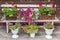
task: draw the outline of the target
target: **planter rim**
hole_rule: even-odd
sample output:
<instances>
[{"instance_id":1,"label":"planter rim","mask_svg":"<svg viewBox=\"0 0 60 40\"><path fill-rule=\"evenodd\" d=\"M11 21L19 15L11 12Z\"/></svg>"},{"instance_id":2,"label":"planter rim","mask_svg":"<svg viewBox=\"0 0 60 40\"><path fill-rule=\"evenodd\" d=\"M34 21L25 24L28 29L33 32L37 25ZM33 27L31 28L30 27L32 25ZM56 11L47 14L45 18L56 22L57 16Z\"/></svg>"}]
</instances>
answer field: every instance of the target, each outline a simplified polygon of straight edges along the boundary
<instances>
[{"instance_id":1,"label":"planter rim","mask_svg":"<svg viewBox=\"0 0 60 40\"><path fill-rule=\"evenodd\" d=\"M14 30L19 29L19 27L15 29ZM12 30L14 29L10 29Z\"/></svg>"},{"instance_id":2,"label":"planter rim","mask_svg":"<svg viewBox=\"0 0 60 40\"><path fill-rule=\"evenodd\" d=\"M54 30L54 27L51 28L53 29L47 29L44 27L45 30Z\"/></svg>"},{"instance_id":3,"label":"planter rim","mask_svg":"<svg viewBox=\"0 0 60 40\"><path fill-rule=\"evenodd\" d=\"M31 31L26 33L37 33L38 29L34 30Z\"/></svg>"}]
</instances>

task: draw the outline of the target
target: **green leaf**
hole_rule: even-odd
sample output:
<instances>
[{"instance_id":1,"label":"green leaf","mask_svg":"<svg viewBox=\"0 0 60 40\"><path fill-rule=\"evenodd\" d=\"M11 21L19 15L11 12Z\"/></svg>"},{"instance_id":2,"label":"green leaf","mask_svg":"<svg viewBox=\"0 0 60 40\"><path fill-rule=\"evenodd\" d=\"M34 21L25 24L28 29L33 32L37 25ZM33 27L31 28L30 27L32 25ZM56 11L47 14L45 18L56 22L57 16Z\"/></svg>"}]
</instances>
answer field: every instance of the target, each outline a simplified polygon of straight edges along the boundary
<instances>
[{"instance_id":1,"label":"green leaf","mask_svg":"<svg viewBox=\"0 0 60 40\"><path fill-rule=\"evenodd\" d=\"M2 7L2 12L5 13L5 16L13 15L18 11L17 8L13 7L9 8L4 7L3 9Z\"/></svg>"},{"instance_id":2,"label":"green leaf","mask_svg":"<svg viewBox=\"0 0 60 40\"><path fill-rule=\"evenodd\" d=\"M36 17L37 12L35 11L33 11L33 13L32 18Z\"/></svg>"}]
</instances>

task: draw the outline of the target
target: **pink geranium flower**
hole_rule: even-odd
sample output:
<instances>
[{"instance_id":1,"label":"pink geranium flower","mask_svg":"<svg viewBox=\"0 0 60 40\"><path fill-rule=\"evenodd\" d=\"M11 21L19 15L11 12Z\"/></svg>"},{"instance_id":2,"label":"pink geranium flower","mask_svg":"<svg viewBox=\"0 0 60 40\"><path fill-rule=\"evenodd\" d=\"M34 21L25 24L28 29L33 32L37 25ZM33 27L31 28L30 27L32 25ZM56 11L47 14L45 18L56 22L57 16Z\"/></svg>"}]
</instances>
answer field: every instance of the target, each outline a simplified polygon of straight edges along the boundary
<instances>
[{"instance_id":1,"label":"pink geranium flower","mask_svg":"<svg viewBox=\"0 0 60 40\"><path fill-rule=\"evenodd\" d=\"M20 11L20 16L24 16L25 12L22 8Z\"/></svg>"},{"instance_id":2,"label":"pink geranium flower","mask_svg":"<svg viewBox=\"0 0 60 40\"><path fill-rule=\"evenodd\" d=\"M39 6L42 6L43 3L40 1L38 3Z\"/></svg>"},{"instance_id":3,"label":"pink geranium flower","mask_svg":"<svg viewBox=\"0 0 60 40\"><path fill-rule=\"evenodd\" d=\"M34 21L30 16L26 16L25 19L25 21L30 22Z\"/></svg>"},{"instance_id":4,"label":"pink geranium flower","mask_svg":"<svg viewBox=\"0 0 60 40\"><path fill-rule=\"evenodd\" d=\"M54 8L55 7L55 3L53 1L52 3L52 8Z\"/></svg>"},{"instance_id":5,"label":"pink geranium flower","mask_svg":"<svg viewBox=\"0 0 60 40\"><path fill-rule=\"evenodd\" d=\"M29 7L27 7L26 14L29 15L31 14L31 8Z\"/></svg>"},{"instance_id":6,"label":"pink geranium flower","mask_svg":"<svg viewBox=\"0 0 60 40\"><path fill-rule=\"evenodd\" d=\"M11 1L11 4L14 5L15 3Z\"/></svg>"},{"instance_id":7,"label":"pink geranium flower","mask_svg":"<svg viewBox=\"0 0 60 40\"><path fill-rule=\"evenodd\" d=\"M25 19L25 21L28 21L26 22L30 21L30 17L28 16L26 16Z\"/></svg>"},{"instance_id":8,"label":"pink geranium flower","mask_svg":"<svg viewBox=\"0 0 60 40\"><path fill-rule=\"evenodd\" d=\"M13 5L16 9L17 8L17 4L15 4L15 3L11 1L12 7Z\"/></svg>"}]
</instances>

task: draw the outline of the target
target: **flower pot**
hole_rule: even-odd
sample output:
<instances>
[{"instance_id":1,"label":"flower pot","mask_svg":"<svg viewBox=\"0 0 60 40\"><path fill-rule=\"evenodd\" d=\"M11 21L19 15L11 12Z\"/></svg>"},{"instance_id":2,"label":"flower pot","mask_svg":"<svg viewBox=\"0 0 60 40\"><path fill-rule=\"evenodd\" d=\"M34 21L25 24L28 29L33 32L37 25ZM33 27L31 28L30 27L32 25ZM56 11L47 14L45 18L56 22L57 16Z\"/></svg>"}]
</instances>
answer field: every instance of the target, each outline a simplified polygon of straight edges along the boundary
<instances>
[{"instance_id":1,"label":"flower pot","mask_svg":"<svg viewBox=\"0 0 60 40\"><path fill-rule=\"evenodd\" d=\"M49 15L40 15L39 18L41 20L54 20L55 19L55 15L47 16Z\"/></svg>"},{"instance_id":2,"label":"flower pot","mask_svg":"<svg viewBox=\"0 0 60 40\"><path fill-rule=\"evenodd\" d=\"M51 39L52 38L51 34L52 35L54 28L54 27L50 29L43 28L45 29L46 36L44 36L48 39Z\"/></svg>"},{"instance_id":3,"label":"flower pot","mask_svg":"<svg viewBox=\"0 0 60 40\"><path fill-rule=\"evenodd\" d=\"M33 38L35 37L35 33L30 33L30 37Z\"/></svg>"},{"instance_id":4,"label":"flower pot","mask_svg":"<svg viewBox=\"0 0 60 40\"><path fill-rule=\"evenodd\" d=\"M11 28L12 35L13 33L12 38L18 38L20 36L17 35L18 33L19 28L18 28L14 30L12 29Z\"/></svg>"},{"instance_id":5,"label":"flower pot","mask_svg":"<svg viewBox=\"0 0 60 40\"><path fill-rule=\"evenodd\" d=\"M36 33L39 31L37 30L25 30L24 28L24 32L25 32L29 33L31 38L34 38Z\"/></svg>"},{"instance_id":6,"label":"flower pot","mask_svg":"<svg viewBox=\"0 0 60 40\"><path fill-rule=\"evenodd\" d=\"M16 14L12 16L6 16L6 20L17 20L17 18Z\"/></svg>"},{"instance_id":7,"label":"flower pot","mask_svg":"<svg viewBox=\"0 0 60 40\"><path fill-rule=\"evenodd\" d=\"M26 33L29 33L31 38L34 38L36 33L39 31L37 30L32 30Z\"/></svg>"}]
</instances>

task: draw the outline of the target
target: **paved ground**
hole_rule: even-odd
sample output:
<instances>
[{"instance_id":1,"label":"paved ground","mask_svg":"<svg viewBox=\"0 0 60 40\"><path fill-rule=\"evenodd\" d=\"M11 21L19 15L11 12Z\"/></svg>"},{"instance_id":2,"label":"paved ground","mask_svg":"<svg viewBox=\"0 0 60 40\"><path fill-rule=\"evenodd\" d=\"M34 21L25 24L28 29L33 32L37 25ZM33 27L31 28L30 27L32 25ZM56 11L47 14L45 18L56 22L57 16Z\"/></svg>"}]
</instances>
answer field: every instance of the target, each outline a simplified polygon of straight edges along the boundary
<instances>
[{"instance_id":1,"label":"paved ground","mask_svg":"<svg viewBox=\"0 0 60 40\"><path fill-rule=\"evenodd\" d=\"M35 38L31 38L28 36L30 35L22 31L19 31L19 38L15 39L11 38L12 33L11 32L7 33L6 34L6 30L2 27L1 29L0 27L0 40L49 40L45 38L45 33L43 29L39 29L39 32L37 33ZM53 39L49 39L52 40L60 40L60 27L56 27L54 32L53 35Z\"/></svg>"}]
</instances>

